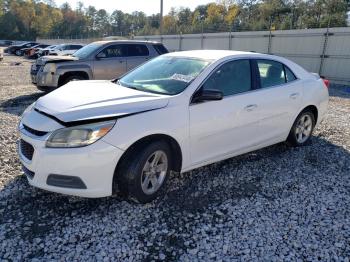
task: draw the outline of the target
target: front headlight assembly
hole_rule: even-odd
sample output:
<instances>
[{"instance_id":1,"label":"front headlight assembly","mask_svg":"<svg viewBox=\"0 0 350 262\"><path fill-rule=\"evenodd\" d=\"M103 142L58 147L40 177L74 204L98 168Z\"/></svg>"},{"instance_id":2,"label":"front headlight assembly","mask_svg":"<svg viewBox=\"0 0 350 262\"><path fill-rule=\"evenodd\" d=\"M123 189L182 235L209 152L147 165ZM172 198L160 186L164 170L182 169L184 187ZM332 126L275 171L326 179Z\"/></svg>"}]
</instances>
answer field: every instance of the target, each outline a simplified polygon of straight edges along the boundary
<instances>
[{"instance_id":1,"label":"front headlight assembly","mask_svg":"<svg viewBox=\"0 0 350 262\"><path fill-rule=\"evenodd\" d=\"M34 107L36 103L37 102L34 102L28 106L23 112L21 116L22 117L27 113L31 111Z\"/></svg>"},{"instance_id":2,"label":"front headlight assembly","mask_svg":"<svg viewBox=\"0 0 350 262\"><path fill-rule=\"evenodd\" d=\"M96 123L77 126L73 127L65 128L57 130L50 135L46 143L46 147L53 148L73 148L86 146L91 144L95 142L107 134L113 127L117 120L111 120L113 121L108 121Z\"/></svg>"}]
</instances>

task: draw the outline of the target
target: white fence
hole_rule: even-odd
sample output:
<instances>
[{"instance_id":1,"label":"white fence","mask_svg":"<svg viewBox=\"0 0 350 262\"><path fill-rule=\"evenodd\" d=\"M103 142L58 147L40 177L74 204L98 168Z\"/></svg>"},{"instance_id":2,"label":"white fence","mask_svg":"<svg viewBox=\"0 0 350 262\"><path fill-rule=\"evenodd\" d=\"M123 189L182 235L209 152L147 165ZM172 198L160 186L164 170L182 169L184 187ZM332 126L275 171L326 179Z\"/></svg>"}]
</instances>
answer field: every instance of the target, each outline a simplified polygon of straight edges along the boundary
<instances>
[{"instance_id":1,"label":"white fence","mask_svg":"<svg viewBox=\"0 0 350 262\"><path fill-rule=\"evenodd\" d=\"M219 49L249 51L274 54L288 58L294 61L302 66L310 72L316 72L335 82L349 84L350 82L350 27L343 28L317 29L293 30L275 31L271 32L267 31L235 32L199 34L138 36L133 39L156 41L161 42L171 51L175 51L199 49ZM60 43L90 43L99 39L37 39L38 42L51 44Z\"/></svg>"},{"instance_id":2,"label":"white fence","mask_svg":"<svg viewBox=\"0 0 350 262\"><path fill-rule=\"evenodd\" d=\"M294 61L302 66L309 71L318 73L334 81L350 84L350 28L330 28L329 30L325 29L315 29L295 30L275 31L271 32L267 31L214 33L206 34L198 34L151 36L136 36L135 39L142 40L158 41L163 43L170 51L175 51L199 49L221 49L230 50L253 51L263 53L268 53L286 57Z\"/></svg>"}]
</instances>

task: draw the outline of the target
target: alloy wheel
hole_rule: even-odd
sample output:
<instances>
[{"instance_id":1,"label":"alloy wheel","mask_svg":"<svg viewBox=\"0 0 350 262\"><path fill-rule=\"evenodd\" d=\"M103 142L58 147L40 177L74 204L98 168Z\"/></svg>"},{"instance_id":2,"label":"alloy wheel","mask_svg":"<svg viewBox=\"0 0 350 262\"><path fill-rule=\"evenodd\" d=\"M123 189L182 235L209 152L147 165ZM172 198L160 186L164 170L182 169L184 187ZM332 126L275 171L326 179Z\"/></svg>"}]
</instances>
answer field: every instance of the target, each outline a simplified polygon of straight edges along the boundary
<instances>
[{"instance_id":1,"label":"alloy wheel","mask_svg":"<svg viewBox=\"0 0 350 262\"><path fill-rule=\"evenodd\" d=\"M295 134L297 142L301 144L307 141L310 136L312 132L313 125L311 116L307 114L303 115L302 115L298 121L295 130Z\"/></svg>"},{"instance_id":2,"label":"alloy wheel","mask_svg":"<svg viewBox=\"0 0 350 262\"><path fill-rule=\"evenodd\" d=\"M146 195L150 195L155 193L162 185L167 174L168 168L168 159L166 153L160 150L159 150L152 153L147 160L143 168L141 176L141 186L142 190Z\"/></svg>"}]
</instances>

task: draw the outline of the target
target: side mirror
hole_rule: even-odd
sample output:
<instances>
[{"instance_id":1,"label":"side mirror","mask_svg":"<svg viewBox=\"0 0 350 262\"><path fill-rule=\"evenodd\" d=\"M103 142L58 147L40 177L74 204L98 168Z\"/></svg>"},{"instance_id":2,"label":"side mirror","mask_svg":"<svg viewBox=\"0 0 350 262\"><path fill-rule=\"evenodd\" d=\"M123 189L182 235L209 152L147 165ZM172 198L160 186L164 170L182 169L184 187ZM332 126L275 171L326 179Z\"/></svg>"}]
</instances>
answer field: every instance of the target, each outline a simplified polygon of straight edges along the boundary
<instances>
[{"instance_id":1,"label":"side mirror","mask_svg":"<svg viewBox=\"0 0 350 262\"><path fill-rule=\"evenodd\" d=\"M208 89L204 90L202 89L196 93L192 100L193 103L197 103L207 101L215 101L222 100L223 98L223 94L220 90L214 89Z\"/></svg>"}]
</instances>

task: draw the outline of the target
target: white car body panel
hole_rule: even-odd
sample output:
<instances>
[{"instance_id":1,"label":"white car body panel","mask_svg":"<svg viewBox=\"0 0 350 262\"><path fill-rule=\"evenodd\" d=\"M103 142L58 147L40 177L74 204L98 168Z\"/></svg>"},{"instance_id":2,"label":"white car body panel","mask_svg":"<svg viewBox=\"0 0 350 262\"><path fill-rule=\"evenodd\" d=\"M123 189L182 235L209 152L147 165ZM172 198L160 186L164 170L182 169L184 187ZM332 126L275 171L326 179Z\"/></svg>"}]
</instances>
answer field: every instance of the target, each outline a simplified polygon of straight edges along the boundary
<instances>
[{"instance_id":1,"label":"white car body panel","mask_svg":"<svg viewBox=\"0 0 350 262\"><path fill-rule=\"evenodd\" d=\"M120 86L110 81L102 81L95 80L91 81L83 81L84 84L78 81L73 81L51 93L39 99L36 104L36 108L59 119L64 122L78 121L99 118L103 118L115 116L121 116L137 112L158 109L166 106L169 100L169 96L159 95L143 92ZM96 90L96 85L101 85L100 89Z\"/></svg>"},{"instance_id":2,"label":"white car body panel","mask_svg":"<svg viewBox=\"0 0 350 262\"><path fill-rule=\"evenodd\" d=\"M143 92L119 86L109 81L74 81L39 99L33 109L23 115L20 125L21 138L34 146L35 150L33 160L29 161L20 153L21 162L27 168L35 173L34 179L29 181L32 185L51 191L87 197L98 197L111 195L114 171L124 152L137 141L148 136L161 134L173 138L180 147L182 155L181 173L192 169L280 142L285 141L296 117L306 106L315 106L318 112L317 125L322 121L327 110L328 100L328 91L323 82L294 63L286 59L274 56L245 52L204 50L169 53L164 56L174 56L194 57L214 60L181 94L173 96L161 95ZM225 97L221 100L195 104L191 104L191 97L215 68L228 61L242 58L255 59L263 58L278 61L290 67L298 79L285 84ZM94 144L80 148L59 149L45 148L45 142L52 131L59 129L72 122L107 118L114 117L118 119L112 130ZM78 176L88 185L86 190L78 190L48 186L45 181L49 173ZM23 129L23 124L37 130L49 132L46 136L39 138L33 136Z\"/></svg>"}]
</instances>

